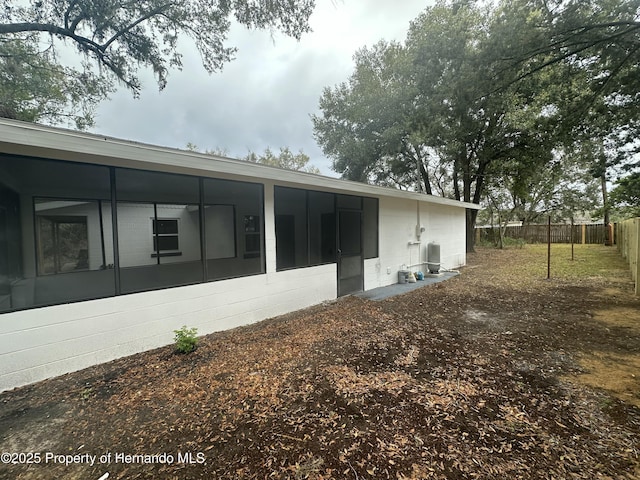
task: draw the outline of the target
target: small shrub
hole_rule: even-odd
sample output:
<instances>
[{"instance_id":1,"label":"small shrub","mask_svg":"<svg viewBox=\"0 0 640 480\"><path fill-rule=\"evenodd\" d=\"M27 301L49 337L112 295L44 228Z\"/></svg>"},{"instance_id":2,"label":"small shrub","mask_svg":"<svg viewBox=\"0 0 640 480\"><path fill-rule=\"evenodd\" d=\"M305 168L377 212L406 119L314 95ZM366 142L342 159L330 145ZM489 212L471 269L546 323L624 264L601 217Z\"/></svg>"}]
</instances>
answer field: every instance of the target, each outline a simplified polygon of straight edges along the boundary
<instances>
[{"instance_id":1,"label":"small shrub","mask_svg":"<svg viewBox=\"0 0 640 480\"><path fill-rule=\"evenodd\" d=\"M83 401L87 401L93 396L94 392L92 387L87 384L84 389L80 392L80 396Z\"/></svg>"},{"instance_id":2,"label":"small shrub","mask_svg":"<svg viewBox=\"0 0 640 480\"><path fill-rule=\"evenodd\" d=\"M188 328L185 324L180 330L174 330L175 337L176 350L181 353L186 354L191 352L195 350L197 346L198 341L197 336L197 328Z\"/></svg>"}]
</instances>

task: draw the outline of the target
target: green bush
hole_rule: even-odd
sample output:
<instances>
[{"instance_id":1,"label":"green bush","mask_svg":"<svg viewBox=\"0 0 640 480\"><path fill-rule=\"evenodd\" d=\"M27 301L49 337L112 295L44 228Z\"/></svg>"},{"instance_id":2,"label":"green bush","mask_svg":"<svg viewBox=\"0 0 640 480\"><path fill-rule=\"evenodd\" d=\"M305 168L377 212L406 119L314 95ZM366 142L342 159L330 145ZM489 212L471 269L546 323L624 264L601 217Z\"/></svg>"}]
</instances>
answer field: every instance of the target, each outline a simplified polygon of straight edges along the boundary
<instances>
[{"instance_id":1,"label":"green bush","mask_svg":"<svg viewBox=\"0 0 640 480\"><path fill-rule=\"evenodd\" d=\"M176 350L181 353L186 354L191 352L195 350L197 346L198 341L197 336L197 328L188 328L185 324L180 330L174 330L175 337Z\"/></svg>"}]
</instances>

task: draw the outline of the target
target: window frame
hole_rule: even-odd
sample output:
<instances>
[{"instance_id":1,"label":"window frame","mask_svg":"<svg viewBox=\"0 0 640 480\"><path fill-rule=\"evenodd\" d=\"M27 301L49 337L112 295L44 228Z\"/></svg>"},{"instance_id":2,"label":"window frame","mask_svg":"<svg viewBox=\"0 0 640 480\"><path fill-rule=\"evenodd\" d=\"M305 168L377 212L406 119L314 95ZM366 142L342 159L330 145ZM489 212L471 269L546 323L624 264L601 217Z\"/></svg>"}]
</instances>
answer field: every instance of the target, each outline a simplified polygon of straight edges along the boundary
<instances>
[{"instance_id":1,"label":"window frame","mask_svg":"<svg viewBox=\"0 0 640 480\"><path fill-rule=\"evenodd\" d=\"M152 238L153 236L152 244L153 252L151 255L152 258L176 256L180 256L183 254L180 250L180 218L159 217L155 216L152 220ZM175 222L175 232L165 233L159 233L158 222ZM175 238L176 242L176 248L159 248L161 238ZM154 204L154 209L155 211L158 205Z\"/></svg>"},{"instance_id":2,"label":"window frame","mask_svg":"<svg viewBox=\"0 0 640 480\"><path fill-rule=\"evenodd\" d=\"M87 241L87 250L90 257L89 225L88 220L88 215L39 215L36 208L37 200L52 201L92 203L97 209L100 226L100 253L102 260L100 270L107 268L104 236L103 229L103 202L108 200L96 198L86 198L62 196L38 195L31 195L31 201L34 249L35 271L35 277L38 277L71 273L94 271L90 267L65 271L57 271L46 273L42 271L42 259L39 253L40 230L39 219L42 218L69 218L67 219L83 218L84 222L60 222L63 223L81 223L85 225L85 229Z\"/></svg>"}]
</instances>

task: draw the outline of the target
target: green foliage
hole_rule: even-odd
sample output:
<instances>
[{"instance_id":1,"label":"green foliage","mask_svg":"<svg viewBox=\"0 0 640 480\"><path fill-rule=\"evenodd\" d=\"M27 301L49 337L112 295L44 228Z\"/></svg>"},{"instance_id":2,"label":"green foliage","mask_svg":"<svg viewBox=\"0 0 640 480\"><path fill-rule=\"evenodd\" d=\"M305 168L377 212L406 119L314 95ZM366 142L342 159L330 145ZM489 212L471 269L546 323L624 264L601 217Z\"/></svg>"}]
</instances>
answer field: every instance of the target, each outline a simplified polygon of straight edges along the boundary
<instances>
[{"instance_id":1,"label":"green foliage","mask_svg":"<svg viewBox=\"0 0 640 480\"><path fill-rule=\"evenodd\" d=\"M215 147L217 148L209 149L205 150L204 154L215 156L220 156L225 157L229 156L229 152L227 148ZM197 152L201 152L198 146L191 142L187 142L186 148L188 151Z\"/></svg>"},{"instance_id":2,"label":"green foliage","mask_svg":"<svg viewBox=\"0 0 640 480\"><path fill-rule=\"evenodd\" d=\"M95 395L94 389L88 383L87 386L81 390L80 394L80 398L85 402Z\"/></svg>"},{"instance_id":3,"label":"green foliage","mask_svg":"<svg viewBox=\"0 0 640 480\"><path fill-rule=\"evenodd\" d=\"M93 114L97 105L112 89L112 85L85 69L81 70L63 67L56 63L56 59L52 49L39 50L34 36L10 38L0 37L0 116L31 122L62 123L81 129L85 129L93 124Z\"/></svg>"},{"instance_id":4,"label":"green foliage","mask_svg":"<svg viewBox=\"0 0 640 480\"><path fill-rule=\"evenodd\" d=\"M324 91L320 101L321 116L313 117L315 136L325 153L334 160L334 169L347 178L415 189L420 184L427 193L435 192L468 202L481 203L488 179L519 178L514 172L533 171L550 160L557 138L554 132L554 110L549 108L549 98L538 94L542 86L555 83L553 76L530 78L516 86L496 90L496 85L511 85L520 75L520 68L513 68L505 60L514 50L513 39L521 36L523 31L537 33L535 19L523 22L520 15L471 2L464 3L440 1L413 21L404 45L380 42L372 49L361 49L355 55L356 67L348 82ZM475 209L467 214L467 231L472 233L476 214ZM468 239L468 248L473 248L472 234ZM510 22L519 22L515 31ZM527 185L513 185L521 190Z\"/></svg>"},{"instance_id":5,"label":"green foliage","mask_svg":"<svg viewBox=\"0 0 640 480\"><path fill-rule=\"evenodd\" d=\"M175 335L174 339L175 339L176 350L181 353L186 354L194 351L197 347L198 340L197 335L197 328L189 328L185 325L178 330L174 330Z\"/></svg>"},{"instance_id":6,"label":"green foliage","mask_svg":"<svg viewBox=\"0 0 640 480\"><path fill-rule=\"evenodd\" d=\"M242 159L252 163L257 163L285 169L299 171L316 174L320 173L319 169L311 164L309 156L305 154L302 150L295 154L287 147L280 147L279 155L274 154L270 148L266 148L263 154L257 154L251 151ZM219 156L228 156L230 152L225 148L217 147L213 149L207 149L204 153L208 155ZM200 151L197 145L190 142L186 146L187 150L196 152Z\"/></svg>"},{"instance_id":7,"label":"green foliage","mask_svg":"<svg viewBox=\"0 0 640 480\"><path fill-rule=\"evenodd\" d=\"M270 148L266 148L263 154L259 155L251 151L244 159L245 161L273 166L280 168L317 174L321 173L318 168L309 164L310 158L301 150L296 154L292 153L288 147L281 147L278 155L274 154Z\"/></svg>"},{"instance_id":8,"label":"green foliage","mask_svg":"<svg viewBox=\"0 0 640 480\"><path fill-rule=\"evenodd\" d=\"M84 78L94 90L92 100L104 99L114 79L124 85L137 96L142 88L137 72L142 68L150 68L155 75L160 89L165 87L169 70L182 67L182 55L178 48L184 38L190 39L199 50L204 68L210 73L220 70L224 64L232 59L236 49L225 45L232 18L250 28L266 28L279 30L297 39L310 30L308 20L314 7L314 0L274 0L267 2L248 0L227 1L187 0L168 1L154 0L123 2L116 0L57 0L53 1L31 0L5 0L0 11L0 42L23 42L28 34L31 41L48 46L43 52L32 48L26 54L37 59L28 62L30 71L40 68L42 62L51 73L39 73L39 77L45 76L30 95L45 99L52 97L56 101L81 101ZM53 47L61 42L69 42L75 47L84 66L81 71L60 66L58 59L52 56ZM46 119L54 123L61 120L51 108ZM18 84L29 75L19 73L12 82ZM54 92L49 91L47 76L54 79ZM10 114L16 109L13 105L0 105ZM64 87L66 81L73 92L56 92ZM26 57L22 56L15 62L19 65ZM90 115L84 122L92 120Z\"/></svg>"},{"instance_id":9,"label":"green foliage","mask_svg":"<svg viewBox=\"0 0 640 480\"><path fill-rule=\"evenodd\" d=\"M539 0L541 31L546 32L543 38L525 43L525 49L512 57L514 64L522 68L523 72L519 79L534 75L553 67L559 67L565 74L567 89L560 89L562 95L555 104L559 111L558 129L564 132L565 149L589 161L591 176L599 181L601 190L602 214L607 222L611 208L606 185L621 175L621 171L637 162L638 145L637 140L640 127L640 0L554 0L543 2Z\"/></svg>"},{"instance_id":10,"label":"green foliage","mask_svg":"<svg viewBox=\"0 0 640 480\"><path fill-rule=\"evenodd\" d=\"M634 139L638 137L640 94L640 0L502 0L498 2L462 2L441 0L413 20L404 45L382 42L356 52L354 73L347 82L325 89L320 100L321 115L313 117L315 137L325 153L334 160L334 169L346 178L412 189L422 185L424 191L476 203L485 202L503 224L515 218L526 222L548 212L567 219L602 202L608 212L607 183L617 175L616 171L640 150ZM467 232L474 230L475 210L467 214ZM596 187L601 188L603 196L598 201ZM467 249L474 243L468 235Z\"/></svg>"},{"instance_id":11,"label":"green foliage","mask_svg":"<svg viewBox=\"0 0 640 480\"><path fill-rule=\"evenodd\" d=\"M342 83L332 89L326 87L320 100L321 116L313 115L314 135L326 154L334 160L333 168L347 179L405 188L416 184L418 167L424 165L426 153L420 139L413 137L410 124L413 111L411 103L416 94L413 84L402 79L408 58L400 44L381 41L369 49L365 47L357 51L354 57L355 71L347 83ZM430 190L430 183L426 182L424 186Z\"/></svg>"},{"instance_id":12,"label":"green foliage","mask_svg":"<svg viewBox=\"0 0 640 480\"><path fill-rule=\"evenodd\" d=\"M612 190L610 199L615 208L618 217L623 218L640 217L640 172L635 172L620 179L617 183L616 187Z\"/></svg>"}]
</instances>

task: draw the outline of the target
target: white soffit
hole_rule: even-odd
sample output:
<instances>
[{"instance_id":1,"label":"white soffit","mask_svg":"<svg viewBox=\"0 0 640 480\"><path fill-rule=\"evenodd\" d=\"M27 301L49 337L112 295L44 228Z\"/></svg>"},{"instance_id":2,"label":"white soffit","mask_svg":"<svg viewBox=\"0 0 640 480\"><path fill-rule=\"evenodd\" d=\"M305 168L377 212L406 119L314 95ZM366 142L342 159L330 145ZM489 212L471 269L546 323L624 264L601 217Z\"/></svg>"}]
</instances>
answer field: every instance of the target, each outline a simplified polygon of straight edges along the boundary
<instances>
[{"instance_id":1,"label":"white soffit","mask_svg":"<svg viewBox=\"0 0 640 480\"><path fill-rule=\"evenodd\" d=\"M302 172L294 171L223 157L123 140L110 137L0 118L0 153L132 168L205 176L241 177L248 181L261 181L268 180L281 184L300 187L314 187L341 193L379 197L386 196L462 208L481 209L479 205L414 192L410 192Z\"/></svg>"}]
</instances>

